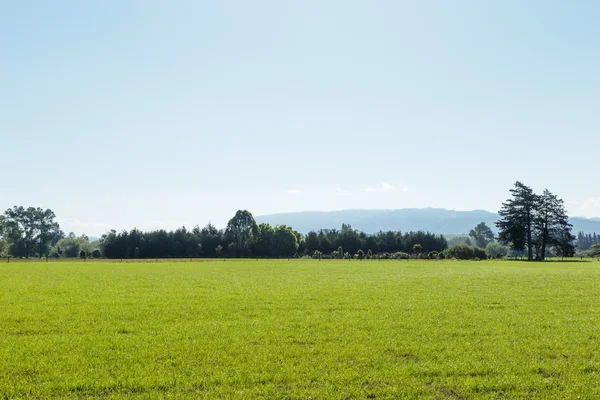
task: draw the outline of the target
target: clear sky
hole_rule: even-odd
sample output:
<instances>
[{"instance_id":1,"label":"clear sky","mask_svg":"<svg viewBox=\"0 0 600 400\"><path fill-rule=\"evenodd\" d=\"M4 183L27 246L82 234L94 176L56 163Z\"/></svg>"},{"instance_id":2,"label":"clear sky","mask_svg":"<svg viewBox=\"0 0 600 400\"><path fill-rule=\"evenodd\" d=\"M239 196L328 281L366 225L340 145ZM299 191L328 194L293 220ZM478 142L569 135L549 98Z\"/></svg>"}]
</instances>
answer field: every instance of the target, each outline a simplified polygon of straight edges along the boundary
<instances>
[{"instance_id":1,"label":"clear sky","mask_svg":"<svg viewBox=\"0 0 600 400\"><path fill-rule=\"evenodd\" d=\"M97 236L110 229L172 227L212 222L221 228L239 207L258 215L286 211L422 207L497 210L516 179L540 190L547 187L566 200L571 215L600 218L600 2L592 1L356 1L346 0L260 1L126 1L0 1L0 209L18 205L53 208L63 229Z\"/></svg>"}]
</instances>

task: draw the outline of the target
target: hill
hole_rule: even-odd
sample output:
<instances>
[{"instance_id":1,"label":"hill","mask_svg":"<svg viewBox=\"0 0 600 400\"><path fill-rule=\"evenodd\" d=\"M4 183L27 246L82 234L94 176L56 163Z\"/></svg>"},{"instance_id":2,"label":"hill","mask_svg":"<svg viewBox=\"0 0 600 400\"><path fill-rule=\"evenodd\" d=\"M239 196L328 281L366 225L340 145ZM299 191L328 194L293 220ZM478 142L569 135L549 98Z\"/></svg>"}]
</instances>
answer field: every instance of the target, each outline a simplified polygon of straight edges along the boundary
<instances>
[{"instance_id":1,"label":"hill","mask_svg":"<svg viewBox=\"0 0 600 400\"><path fill-rule=\"evenodd\" d=\"M307 212L285 213L260 216L256 216L257 223L268 223L272 225L287 225L302 233L306 233L312 230L329 229L339 229L343 223L350 224L355 229L369 233L391 230L411 231L422 230L438 234L463 234L467 233L480 222L484 222L496 232L496 228L494 224L498 219L498 214L482 210L466 211L460 211L432 208L422 209L370 210L349 210L325 212L311 211ZM575 217L570 220L574 227L573 232L600 233L600 220Z\"/></svg>"}]
</instances>

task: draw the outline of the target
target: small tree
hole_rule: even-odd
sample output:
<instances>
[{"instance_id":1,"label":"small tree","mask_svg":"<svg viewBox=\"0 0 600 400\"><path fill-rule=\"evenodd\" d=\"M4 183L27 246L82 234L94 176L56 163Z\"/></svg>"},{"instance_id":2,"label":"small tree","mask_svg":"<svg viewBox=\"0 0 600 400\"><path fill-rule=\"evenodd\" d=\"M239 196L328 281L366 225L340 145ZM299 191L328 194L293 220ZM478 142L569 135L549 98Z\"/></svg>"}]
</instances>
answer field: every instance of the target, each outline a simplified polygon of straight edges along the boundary
<instances>
[{"instance_id":1,"label":"small tree","mask_svg":"<svg viewBox=\"0 0 600 400\"><path fill-rule=\"evenodd\" d=\"M345 254L344 252L343 259L349 260L353 257L347 252Z\"/></svg>"},{"instance_id":2,"label":"small tree","mask_svg":"<svg viewBox=\"0 0 600 400\"><path fill-rule=\"evenodd\" d=\"M356 254L358 259L361 260L365 259L364 258L364 251L361 249L359 249Z\"/></svg>"},{"instance_id":3,"label":"small tree","mask_svg":"<svg viewBox=\"0 0 600 400\"><path fill-rule=\"evenodd\" d=\"M217 258L221 258L223 255L223 247L222 245L218 245L215 249L215 253Z\"/></svg>"},{"instance_id":4,"label":"small tree","mask_svg":"<svg viewBox=\"0 0 600 400\"><path fill-rule=\"evenodd\" d=\"M81 250L79 256L81 259L85 260L87 256L85 251L83 250Z\"/></svg>"},{"instance_id":5,"label":"small tree","mask_svg":"<svg viewBox=\"0 0 600 400\"><path fill-rule=\"evenodd\" d=\"M140 257L140 252L139 247L136 247L134 251L134 257L135 259L139 259Z\"/></svg>"},{"instance_id":6,"label":"small tree","mask_svg":"<svg viewBox=\"0 0 600 400\"><path fill-rule=\"evenodd\" d=\"M339 246L337 251L338 255L337 253L337 258L342 259L344 258L344 252L342 246Z\"/></svg>"},{"instance_id":7,"label":"small tree","mask_svg":"<svg viewBox=\"0 0 600 400\"><path fill-rule=\"evenodd\" d=\"M371 249L369 249L367 253L367 254L366 258L368 259L372 259L373 257L373 255Z\"/></svg>"},{"instance_id":8,"label":"small tree","mask_svg":"<svg viewBox=\"0 0 600 400\"><path fill-rule=\"evenodd\" d=\"M96 258L101 258L102 256L100 250L96 249L92 251L92 257L98 259Z\"/></svg>"},{"instance_id":9,"label":"small tree","mask_svg":"<svg viewBox=\"0 0 600 400\"><path fill-rule=\"evenodd\" d=\"M421 245L417 243L413 247L413 254L420 256L423 250Z\"/></svg>"}]
</instances>

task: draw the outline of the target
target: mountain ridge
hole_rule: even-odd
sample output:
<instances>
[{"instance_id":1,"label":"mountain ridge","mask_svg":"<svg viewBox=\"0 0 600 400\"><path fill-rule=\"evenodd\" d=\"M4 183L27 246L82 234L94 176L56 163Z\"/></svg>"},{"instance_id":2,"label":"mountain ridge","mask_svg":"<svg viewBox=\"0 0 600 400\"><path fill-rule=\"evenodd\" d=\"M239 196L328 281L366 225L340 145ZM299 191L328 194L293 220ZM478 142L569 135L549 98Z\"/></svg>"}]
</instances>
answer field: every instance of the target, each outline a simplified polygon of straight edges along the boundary
<instances>
[{"instance_id":1,"label":"mountain ridge","mask_svg":"<svg viewBox=\"0 0 600 400\"><path fill-rule=\"evenodd\" d=\"M484 210L475 210L465 211L440 208L405 208L403 209L354 209L334 211L305 211L264 215L255 217L257 223L268 223L272 225L287 225L302 233L306 233L312 230L317 231L321 229L340 229L342 224L349 224L355 229L369 233L391 230L412 231L420 230L427 231L437 234L466 234L480 222L484 222L496 233L497 229L494 224L499 218L498 214ZM591 219L579 217L574 217L569 219L573 226L573 232L600 233L600 219Z\"/></svg>"}]
</instances>

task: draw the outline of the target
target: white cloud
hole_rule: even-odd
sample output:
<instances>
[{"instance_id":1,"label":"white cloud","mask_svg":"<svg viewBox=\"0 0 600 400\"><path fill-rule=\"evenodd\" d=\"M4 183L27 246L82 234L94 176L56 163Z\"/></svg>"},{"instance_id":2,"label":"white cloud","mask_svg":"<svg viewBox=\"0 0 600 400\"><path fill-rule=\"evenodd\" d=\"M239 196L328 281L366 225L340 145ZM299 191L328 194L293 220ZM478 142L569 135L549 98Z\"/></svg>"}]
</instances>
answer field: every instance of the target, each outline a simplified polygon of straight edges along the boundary
<instances>
[{"instance_id":1,"label":"white cloud","mask_svg":"<svg viewBox=\"0 0 600 400\"><path fill-rule=\"evenodd\" d=\"M346 196L350 195L351 193L342 188L336 188L335 191L337 195Z\"/></svg>"},{"instance_id":2,"label":"white cloud","mask_svg":"<svg viewBox=\"0 0 600 400\"><path fill-rule=\"evenodd\" d=\"M593 217L600 217L600 197L593 197L585 200L579 205L577 214L583 216L590 218Z\"/></svg>"},{"instance_id":3,"label":"white cloud","mask_svg":"<svg viewBox=\"0 0 600 400\"><path fill-rule=\"evenodd\" d=\"M291 189L287 190L287 193L291 195L298 195L302 193L303 191L296 189Z\"/></svg>"},{"instance_id":4,"label":"white cloud","mask_svg":"<svg viewBox=\"0 0 600 400\"><path fill-rule=\"evenodd\" d=\"M407 192L409 188L405 185L398 189L394 186L388 183L384 182L383 182L379 184L374 186L368 186L365 190L365 191L370 192L380 193L389 192L393 192L397 190L399 190L403 192Z\"/></svg>"}]
</instances>

